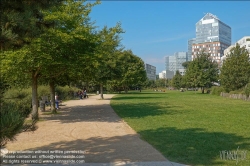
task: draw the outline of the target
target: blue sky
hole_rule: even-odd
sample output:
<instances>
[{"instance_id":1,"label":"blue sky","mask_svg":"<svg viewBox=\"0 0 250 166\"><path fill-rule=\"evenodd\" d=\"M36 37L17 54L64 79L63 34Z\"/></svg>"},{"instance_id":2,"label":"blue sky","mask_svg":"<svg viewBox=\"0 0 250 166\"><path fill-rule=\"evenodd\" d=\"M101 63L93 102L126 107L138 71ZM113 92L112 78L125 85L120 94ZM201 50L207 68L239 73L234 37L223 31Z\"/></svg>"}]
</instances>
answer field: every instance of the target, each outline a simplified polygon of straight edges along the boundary
<instances>
[{"instance_id":1,"label":"blue sky","mask_svg":"<svg viewBox=\"0 0 250 166\"><path fill-rule=\"evenodd\" d=\"M102 1L101 5L94 6L90 15L92 21L96 21L95 25L101 28L106 25L106 26L111 27L115 26L117 22L121 22L123 28L125 32L122 36L122 45L127 49L131 49L134 54L142 58L144 62L156 66L157 70L157 74L165 69L164 58L166 56L172 55L176 52L183 51L187 51L188 48L187 43L188 39L195 37L195 24L207 13L211 13L215 15L223 22L230 26L232 30L232 44L244 36L250 36L250 1Z\"/></svg>"}]
</instances>

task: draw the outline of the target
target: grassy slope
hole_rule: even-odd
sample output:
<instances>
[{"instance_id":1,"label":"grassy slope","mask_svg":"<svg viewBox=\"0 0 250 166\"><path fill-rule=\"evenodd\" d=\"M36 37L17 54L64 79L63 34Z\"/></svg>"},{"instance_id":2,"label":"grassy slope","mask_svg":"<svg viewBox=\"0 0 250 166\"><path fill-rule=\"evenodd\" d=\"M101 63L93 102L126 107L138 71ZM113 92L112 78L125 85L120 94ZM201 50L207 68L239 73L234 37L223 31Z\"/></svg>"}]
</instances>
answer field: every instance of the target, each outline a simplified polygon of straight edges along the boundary
<instances>
[{"instance_id":1,"label":"grassy slope","mask_svg":"<svg viewBox=\"0 0 250 166\"><path fill-rule=\"evenodd\" d=\"M229 99L211 95L191 92L186 92L182 93L178 91L156 92L151 92L147 92L130 94L121 94L114 97L111 102L111 105L120 117L121 117L135 130L140 134L142 138L151 144L161 152L166 157L171 161L194 165L235 165L237 161L225 161L220 159L220 151L225 150L235 150L239 147L238 153L244 150L250 150L250 103L245 101ZM247 153L247 160L239 161L237 165L250 165L250 153Z\"/></svg>"}]
</instances>

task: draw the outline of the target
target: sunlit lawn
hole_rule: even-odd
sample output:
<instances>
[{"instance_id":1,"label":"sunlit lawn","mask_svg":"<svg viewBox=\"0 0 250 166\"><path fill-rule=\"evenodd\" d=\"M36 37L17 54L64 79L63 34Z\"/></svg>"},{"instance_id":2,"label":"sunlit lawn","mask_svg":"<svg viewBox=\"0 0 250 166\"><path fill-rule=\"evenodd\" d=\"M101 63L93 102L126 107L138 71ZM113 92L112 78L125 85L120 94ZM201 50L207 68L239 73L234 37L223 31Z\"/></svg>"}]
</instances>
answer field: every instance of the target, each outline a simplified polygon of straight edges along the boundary
<instances>
[{"instance_id":1,"label":"sunlit lawn","mask_svg":"<svg viewBox=\"0 0 250 166\"><path fill-rule=\"evenodd\" d=\"M116 112L121 117L136 131L140 134L141 138L145 140L157 149L170 161L193 165L237 165L250 165L250 102L220 97L207 94L196 93L192 91L185 92L173 91L162 92L144 91L141 93L137 92L128 94L120 94L115 96L111 101L111 105ZM238 148L238 162L234 160L230 159L225 160L220 158L220 152L224 150L237 152ZM246 158L241 154L247 151Z\"/></svg>"}]
</instances>

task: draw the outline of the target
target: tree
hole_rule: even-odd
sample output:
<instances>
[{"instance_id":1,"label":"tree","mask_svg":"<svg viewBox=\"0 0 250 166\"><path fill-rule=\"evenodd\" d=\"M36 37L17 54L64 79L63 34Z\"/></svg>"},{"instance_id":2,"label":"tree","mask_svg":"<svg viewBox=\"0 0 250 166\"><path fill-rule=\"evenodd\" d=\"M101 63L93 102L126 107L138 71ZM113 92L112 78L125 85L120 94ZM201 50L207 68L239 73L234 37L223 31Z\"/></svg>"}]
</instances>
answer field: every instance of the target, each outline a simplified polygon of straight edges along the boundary
<instances>
[{"instance_id":1,"label":"tree","mask_svg":"<svg viewBox=\"0 0 250 166\"><path fill-rule=\"evenodd\" d=\"M6 68L4 73L8 74L10 82L12 80L16 84L32 84L32 119L38 119L38 102L37 93L38 79L42 76L48 78L51 84L51 99L54 100L54 94L53 89L55 78L64 73L70 67L74 68L76 64L80 64L77 62L82 62L79 58L83 59L82 57L90 51L84 51L83 48L89 48L87 50L92 47L89 41L91 35L90 31L92 30L90 25L85 26L89 20L87 14L89 14L92 4L83 5L83 1L68 0L62 4L61 8L51 8L49 12L44 12L43 14L45 22L54 22L54 26L49 29L44 30L45 33L39 35L39 37L32 39L28 45L24 45L21 49L13 51L6 51L3 53ZM71 16L68 12L71 12ZM67 9L69 10L62 10Z\"/></svg>"},{"instance_id":2,"label":"tree","mask_svg":"<svg viewBox=\"0 0 250 166\"><path fill-rule=\"evenodd\" d=\"M187 62L183 62L182 65L185 69L187 69L189 64L193 61L185 61Z\"/></svg>"},{"instance_id":3,"label":"tree","mask_svg":"<svg viewBox=\"0 0 250 166\"><path fill-rule=\"evenodd\" d=\"M52 112L56 112L55 105L55 85L64 85L72 81L77 80L79 75L85 75L84 70L84 66L87 66L89 62L91 62L90 58L93 56L94 49L96 44L96 36L93 31L94 28L92 23L90 21L89 14L92 7L99 3L86 3L85 5L85 0L73 1L75 0L67 0L62 4L60 8L54 7L48 12L44 13L45 17L44 19L49 22L56 21L55 26L47 31L47 33L43 35L43 52L51 56L51 63L44 69L46 69L43 73L42 77L45 82L49 82L51 98L51 108Z\"/></svg>"},{"instance_id":4,"label":"tree","mask_svg":"<svg viewBox=\"0 0 250 166\"><path fill-rule=\"evenodd\" d=\"M100 89L101 99L103 99L103 85L105 85L109 79L110 80L111 80L117 77L116 71L117 71L116 65L117 51L120 45L120 41L121 41L119 34L124 32L123 31L120 23L118 23L115 27L109 28L106 26L100 31L98 33L98 46L95 51L96 60L97 60L95 75L95 76L94 80L100 84Z\"/></svg>"},{"instance_id":5,"label":"tree","mask_svg":"<svg viewBox=\"0 0 250 166\"><path fill-rule=\"evenodd\" d=\"M172 86L175 88L180 89L182 86L182 76L179 71L178 69L176 72L176 73L173 78L171 82L172 82Z\"/></svg>"},{"instance_id":6,"label":"tree","mask_svg":"<svg viewBox=\"0 0 250 166\"><path fill-rule=\"evenodd\" d=\"M7 0L0 0L0 11L1 15L0 28L0 46L1 50L15 49L20 48L26 44L30 43L32 39L37 37L44 32L44 28L52 26L54 22L45 22L43 19L44 17L41 10L47 10L53 6L57 6L57 7L61 4L62 0L45 0L41 1L25 0L15 0L11 1Z\"/></svg>"},{"instance_id":7,"label":"tree","mask_svg":"<svg viewBox=\"0 0 250 166\"><path fill-rule=\"evenodd\" d=\"M244 48L246 47L240 47L239 44L236 44L236 46L230 50L230 52L226 59L223 63L221 70L220 76L220 80L221 84L227 92L235 90L237 90L244 87L250 80L250 71L249 52Z\"/></svg>"},{"instance_id":8,"label":"tree","mask_svg":"<svg viewBox=\"0 0 250 166\"><path fill-rule=\"evenodd\" d=\"M146 74L143 60L137 56L133 54L134 53L130 50L125 50L117 54L117 55L116 65L117 77L111 81L111 83L113 86L120 87L119 89L124 89L125 91L126 94L127 92L129 87L136 87L141 88L141 86L146 80Z\"/></svg>"},{"instance_id":9,"label":"tree","mask_svg":"<svg viewBox=\"0 0 250 166\"><path fill-rule=\"evenodd\" d=\"M204 89L207 88L211 87L213 82L217 82L218 80L218 65L217 63L212 61L212 59L209 54L205 53L206 52L202 52L196 56L198 57L196 58L191 62L190 62L186 71L185 78L184 78L186 86L192 87L194 88L199 87L202 89L202 93L204 93Z\"/></svg>"}]
</instances>

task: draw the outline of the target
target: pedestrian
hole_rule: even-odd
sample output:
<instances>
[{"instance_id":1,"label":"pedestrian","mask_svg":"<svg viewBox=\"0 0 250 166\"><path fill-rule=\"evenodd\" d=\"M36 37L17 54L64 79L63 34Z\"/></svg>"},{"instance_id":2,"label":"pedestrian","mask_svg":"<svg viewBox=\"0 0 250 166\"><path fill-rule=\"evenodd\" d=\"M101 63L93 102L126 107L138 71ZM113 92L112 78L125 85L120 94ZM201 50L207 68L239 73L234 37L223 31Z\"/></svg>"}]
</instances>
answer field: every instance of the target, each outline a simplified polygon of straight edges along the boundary
<instances>
[{"instance_id":1,"label":"pedestrian","mask_svg":"<svg viewBox=\"0 0 250 166\"><path fill-rule=\"evenodd\" d=\"M83 93L84 94L84 98L88 98L88 97L87 93L86 88Z\"/></svg>"},{"instance_id":2,"label":"pedestrian","mask_svg":"<svg viewBox=\"0 0 250 166\"><path fill-rule=\"evenodd\" d=\"M55 97L55 101L56 109L59 109L59 97L56 93Z\"/></svg>"}]
</instances>

